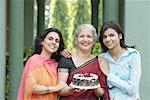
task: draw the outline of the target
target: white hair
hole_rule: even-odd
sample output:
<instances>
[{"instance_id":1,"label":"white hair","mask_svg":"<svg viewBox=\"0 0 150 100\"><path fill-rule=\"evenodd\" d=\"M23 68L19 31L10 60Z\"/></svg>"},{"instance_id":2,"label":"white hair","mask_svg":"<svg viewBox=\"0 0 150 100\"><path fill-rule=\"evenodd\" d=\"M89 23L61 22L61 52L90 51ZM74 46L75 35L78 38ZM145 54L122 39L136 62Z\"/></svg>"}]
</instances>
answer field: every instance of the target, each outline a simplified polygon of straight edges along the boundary
<instances>
[{"instance_id":1,"label":"white hair","mask_svg":"<svg viewBox=\"0 0 150 100\"><path fill-rule=\"evenodd\" d=\"M95 42L97 39L97 35L96 30L93 25L89 24L80 24L82 25L78 26L75 32L75 38L77 38L81 30L85 29L89 29L93 34Z\"/></svg>"}]
</instances>

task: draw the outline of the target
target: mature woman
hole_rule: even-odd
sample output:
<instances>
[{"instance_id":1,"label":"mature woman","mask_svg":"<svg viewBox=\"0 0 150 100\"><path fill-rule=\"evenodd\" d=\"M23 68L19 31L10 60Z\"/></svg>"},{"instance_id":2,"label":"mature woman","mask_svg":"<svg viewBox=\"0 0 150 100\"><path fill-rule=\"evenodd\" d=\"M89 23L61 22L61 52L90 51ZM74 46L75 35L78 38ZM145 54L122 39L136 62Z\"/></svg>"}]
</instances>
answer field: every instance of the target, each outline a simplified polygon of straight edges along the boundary
<instances>
[{"instance_id":1,"label":"mature woman","mask_svg":"<svg viewBox=\"0 0 150 100\"><path fill-rule=\"evenodd\" d=\"M124 34L120 26L117 22L111 21L103 24L102 28L101 28L99 40L101 44L103 52L102 56L105 58L109 66L104 66L100 68L107 77L107 82L109 87L109 91L111 100L137 100L140 98L139 95L139 85L141 73L141 64L140 55L138 51L125 44Z\"/></svg>"},{"instance_id":2,"label":"mature woman","mask_svg":"<svg viewBox=\"0 0 150 100\"><path fill-rule=\"evenodd\" d=\"M57 68L58 62L60 58L60 50L61 52L64 48L64 43L63 41L61 32L58 29L54 28L49 28L44 31L42 35L38 37L35 41L34 55L29 58L26 64L23 72L21 81L19 89L18 94L17 100L57 100L57 92L61 90L65 85L57 85Z\"/></svg>"},{"instance_id":3,"label":"mature woman","mask_svg":"<svg viewBox=\"0 0 150 100\"><path fill-rule=\"evenodd\" d=\"M82 24L76 29L75 36L75 41L77 48L76 52L72 53L71 58L64 58L66 57L61 58L60 62L59 63L59 73L58 71L59 77L59 82L66 82L67 84L67 86L60 91L60 100L98 100L98 96L99 97L103 100L109 100L108 90L107 85L104 74L101 71L99 67L102 67L99 65L98 58L91 54L91 51L96 39L96 33L95 29L92 25L88 24ZM91 90L84 90L76 89L70 86L71 81L72 83L73 75L78 73L93 73L98 75L98 78L100 82L100 86L98 88Z\"/></svg>"}]
</instances>

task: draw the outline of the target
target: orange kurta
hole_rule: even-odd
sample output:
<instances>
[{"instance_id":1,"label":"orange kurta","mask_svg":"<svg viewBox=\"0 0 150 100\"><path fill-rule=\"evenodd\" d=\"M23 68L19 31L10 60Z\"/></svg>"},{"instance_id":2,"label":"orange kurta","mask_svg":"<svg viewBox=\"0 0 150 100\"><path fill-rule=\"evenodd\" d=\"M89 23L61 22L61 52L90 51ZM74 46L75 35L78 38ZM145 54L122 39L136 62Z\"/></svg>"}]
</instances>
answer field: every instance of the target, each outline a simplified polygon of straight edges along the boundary
<instances>
[{"instance_id":1,"label":"orange kurta","mask_svg":"<svg viewBox=\"0 0 150 100\"><path fill-rule=\"evenodd\" d=\"M57 63L54 61L50 61L46 59L41 57L40 55L36 55L35 57L35 54L33 58L32 56L29 61L27 63L24 70L21 83L20 86L18 94L18 96L17 100L57 100L57 93L38 94L33 94L32 91L36 86L37 85L49 86L53 86L57 85ZM32 64L33 63L35 64Z\"/></svg>"}]
</instances>

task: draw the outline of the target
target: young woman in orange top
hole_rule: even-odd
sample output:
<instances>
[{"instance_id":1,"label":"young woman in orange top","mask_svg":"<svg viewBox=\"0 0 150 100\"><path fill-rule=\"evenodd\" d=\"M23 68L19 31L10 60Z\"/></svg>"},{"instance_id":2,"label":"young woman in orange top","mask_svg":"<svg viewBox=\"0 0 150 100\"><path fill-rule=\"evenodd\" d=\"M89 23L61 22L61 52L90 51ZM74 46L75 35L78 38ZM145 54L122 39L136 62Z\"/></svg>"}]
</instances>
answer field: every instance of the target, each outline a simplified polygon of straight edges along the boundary
<instances>
[{"instance_id":1,"label":"young woman in orange top","mask_svg":"<svg viewBox=\"0 0 150 100\"><path fill-rule=\"evenodd\" d=\"M29 58L26 64L23 72L21 81L19 89L18 94L17 100L57 100L57 92L61 90L65 85L59 84L57 84L57 79L58 81L57 74L57 68L58 62L60 58L60 50L61 52L64 48L64 43L63 41L61 32L58 29L54 28L49 28L44 31L42 35L38 37L35 41L34 55Z\"/></svg>"}]
</instances>

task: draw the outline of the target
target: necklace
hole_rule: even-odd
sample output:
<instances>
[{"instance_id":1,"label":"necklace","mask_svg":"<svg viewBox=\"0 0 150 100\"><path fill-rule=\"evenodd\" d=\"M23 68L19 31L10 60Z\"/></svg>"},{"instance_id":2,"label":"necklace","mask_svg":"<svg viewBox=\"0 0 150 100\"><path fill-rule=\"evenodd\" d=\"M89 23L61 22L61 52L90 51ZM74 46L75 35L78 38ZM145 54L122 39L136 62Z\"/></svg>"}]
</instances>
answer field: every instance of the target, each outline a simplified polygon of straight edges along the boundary
<instances>
[{"instance_id":1,"label":"necklace","mask_svg":"<svg viewBox=\"0 0 150 100\"><path fill-rule=\"evenodd\" d=\"M77 58L84 59L89 59L93 57L94 56L90 53L88 53L76 52L75 55Z\"/></svg>"},{"instance_id":2,"label":"necklace","mask_svg":"<svg viewBox=\"0 0 150 100\"><path fill-rule=\"evenodd\" d=\"M95 57L91 54L89 53L83 53L85 54L78 52L77 52L73 54L72 59L76 67L80 66L93 58Z\"/></svg>"}]
</instances>

